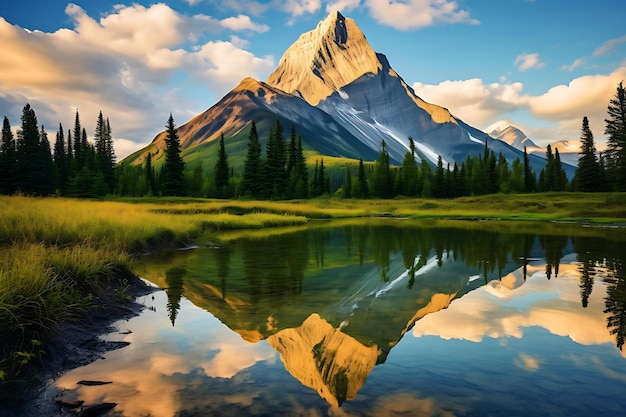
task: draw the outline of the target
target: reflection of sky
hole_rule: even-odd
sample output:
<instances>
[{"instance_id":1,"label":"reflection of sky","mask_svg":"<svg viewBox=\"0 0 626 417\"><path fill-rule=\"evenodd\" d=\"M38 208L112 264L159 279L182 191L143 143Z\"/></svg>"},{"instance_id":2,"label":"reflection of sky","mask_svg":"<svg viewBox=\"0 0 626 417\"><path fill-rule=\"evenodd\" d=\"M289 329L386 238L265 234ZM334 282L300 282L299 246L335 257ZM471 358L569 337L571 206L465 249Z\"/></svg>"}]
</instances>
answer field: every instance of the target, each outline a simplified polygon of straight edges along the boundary
<instances>
[{"instance_id":1,"label":"reflection of sky","mask_svg":"<svg viewBox=\"0 0 626 417\"><path fill-rule=\"evenodd\" d=\"M107 338L111 340L124 340L132 343L128 347L107 353L105 359L75 370L60 378L57 384L60 388L75 389L77 381L84 379L106 381L113 381L113 384L93 387L79 387L76 395L88 404L103 401L118 402L117 411L123 411L125 416L139 416L150 415L156 417L174 416L182 405L178 394L181 387L177 375L197 374L201 370L202 377L219 378L229 378L261 361L275 362L278 354L265 343L249 344L212 316L194 306L183 297L175 328L171 324L165 307L167 300L166 293L162 291L154 294L155 299L146 296L145 303L156 308L156 312L149 310L127 322L121 322L116 325L122 333L128 329L134 332L128 335L110 334ZM185 382L193 384L193 380Z\"/></svg>"},{"instance_id":2,"label":"reflection of sky","mask_svg":"<svg viewBox=\"0 0 626 417\"><path fill-rule=\"evenodd\" d=\"M561 264L558 277L546 280L545 265L528 268L527 280L524 284L521 269L467 294L451 303L448 309L426 316L415 324L413 331L415 337L430 335L438 336L444 339L462 339L479 342L485 337L499 338L512 337L521 338L526 327L538 326L546 329L555 335L568 337L575 342L585 345L604 344L616 344L606 327L606 318L604 300L607 285L599 280L595 281L587 308L582 308L579 283L581 276L577 265L573 264L567 265Z\"/></svg>"},{"instance_id":3,"label":"reflection of sky","mask_svg":"<svg viewBox=\"0 0 626 417\"><path fill-rule=\"evenodd\" d=\"M229 415L388 416L407 415L436 416L531 415L619 415L626 405L626 400L618 400L626 387L626 361L622 361L606 326L604 307L605 285L596 279L587 309L581 307L578 265L562 265L558 277L546 280L545 265L529 266L526 283L520 269L454 300L447 309L427 315L415 324L412 337L404 337L392 350L384 363L374 367L355 399L344 403L341 408L330 406L313 390L307 388L285 371L277 353L263 340L251 345L209 313L194 306L183 297L175 328L171 324L166 309L167 297L163 290L145 298L146 305L155 307L130 320L116 324L120 331L131 330L129 335L111 334L107 339L130 341L130 346L106 354L106 359L67 373L56 385L70 390L63 395L68 399L79 398L90 404L106 401L118 403L115 411L129 417L149 416L158 417L176 416L183 409L188 416ZM77 387L75 382L82 379L113 381L109 386ZM529 412L516 414L522 408Z\"/></svg>"}]
</instances>

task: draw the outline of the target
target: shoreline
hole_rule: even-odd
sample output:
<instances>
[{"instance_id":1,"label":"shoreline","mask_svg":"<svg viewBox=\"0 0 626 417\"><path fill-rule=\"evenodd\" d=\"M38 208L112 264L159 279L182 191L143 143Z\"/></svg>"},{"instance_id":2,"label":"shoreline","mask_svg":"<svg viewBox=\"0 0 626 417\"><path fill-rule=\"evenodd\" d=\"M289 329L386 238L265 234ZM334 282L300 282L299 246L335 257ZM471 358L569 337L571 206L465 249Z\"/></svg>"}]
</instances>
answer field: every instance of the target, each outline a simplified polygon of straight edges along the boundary
<instances>
[{"instance_id":1,"label":"shoreline","mask_svg":"<svg viewBox=\"0 0 626 417\"><path fill-rule=\"evenodd\" d=\"M128 275L119 278L119 282L124 280L129 283L128 292L131 301L124 301L115 296L114 284L99 291L97 307L76 321L63 323L59 328L47 335L43 347L45 354L40 361L25 368L24 375L30 375L23 381L16 381L12 389L16 391L11 398L0 399L0 415L8 417L43 417L76 415L76 413L55 403L55 398L61 394L61 390L51 388L55 380L69 371L89 364L98 360L104 360L106 353L130 345L125 342L105 341L101 336L120 331L112 325L118 321L135 317L145 309L145 305L136 300L140 297L162 290L135 275Z\"/></svg>"}]
</instances>

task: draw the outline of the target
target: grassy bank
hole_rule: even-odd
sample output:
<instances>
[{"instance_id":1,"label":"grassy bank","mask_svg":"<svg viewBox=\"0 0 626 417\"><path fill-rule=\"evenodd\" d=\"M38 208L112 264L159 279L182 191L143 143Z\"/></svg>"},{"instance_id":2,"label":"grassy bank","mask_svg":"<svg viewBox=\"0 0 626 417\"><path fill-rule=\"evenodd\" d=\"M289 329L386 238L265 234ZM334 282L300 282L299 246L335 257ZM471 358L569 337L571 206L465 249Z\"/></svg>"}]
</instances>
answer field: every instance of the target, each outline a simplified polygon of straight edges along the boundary
<instances>
[{"instance_id":1,"label":"grassy bank","mask_svg":"<svg viewBox=\"0 0 626 417\"><path fill-rule=\"evenodd\" d=\"M25 366L38 360L45 355L45 338L61 324L69 320L78 320L87 312L97 307L96 300L103 291L114 292L121 302L128 298L125 290L131 273L128 266L130 254L134 254L192 243L194 238L204 231L234 228L255 228L301 224L308 220L304 217L263 212L252 212L242 215L223 212L210 215L185 208L188 204L180 203L166 204L83 201L66 199L14 197L0 197L0 327L0 385L21 377L20 373Z\"/></svg>"},{"instance_id":2,"label":"grassy bank","mask_svg":"<svg viewBox=\"0 0 626 417\"><path fill-rule=\"evenodd\" d=\"M301 227L310 219L349 218L384 215L415 218L493 218L544 221L556 220L607 223L626 223L626 194L589 194L561 193L530 195L496 195L445 200L419 199L365 200L322 199L287 202L223 201L195 199L129 199L110 201L86 201L56 198L0 197L0 357L0 383L19 377L23 365L37 360L45 350L44 341L48 333L66 320L76 320L96 306L95 299L104 291L115 294L120 301L127 299L125 279L132 275L128 268L130 256L144 252L191 244L206 231L218 231L292 226Z\"/></svg>"}]
</instances>

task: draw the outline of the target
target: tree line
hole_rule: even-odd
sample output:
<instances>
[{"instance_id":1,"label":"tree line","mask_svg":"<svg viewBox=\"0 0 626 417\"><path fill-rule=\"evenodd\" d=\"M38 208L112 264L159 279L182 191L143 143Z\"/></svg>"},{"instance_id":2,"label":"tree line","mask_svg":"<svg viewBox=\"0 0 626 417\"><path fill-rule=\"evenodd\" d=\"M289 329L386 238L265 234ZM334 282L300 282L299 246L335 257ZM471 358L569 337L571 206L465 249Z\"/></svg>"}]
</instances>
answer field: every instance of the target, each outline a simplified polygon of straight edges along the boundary
<instances>
[{"instance_id":1,"label":"tree line","mask_svg":"<svg viewBox=\"0 0 626 417\"><path fill-rule=\"evenodd\" d=\"M255 122L251 124L242 172L236 173L229 163L222 132L218 143L217 162L208 176L200 163L188 168L181 156L181 145L171 113L166 125L165 159L158 171L153 164L152 156L149 152L141 165L116 164L109 120L99 113L92 142L88 138L77 111L73 128L65 132L60 123L52 149L44 126L39 127L35 113L29 103L24 107L21 118L21 128L14 139L9 120L4 117L0 147L0 193L5 194L59 195L77 197L96 197L108 195L131 196L178 196L268 199L304 199L327 195L336 195L346 198L391 198L396 196L445 198L496 193L523 193L557 191L626 191L626 92L621 82L614 97L610 100L604 131L608 138L606 152L597 152L593 135L586 116L582 119L581 140L577 171L573 179L567 180L558 149L547 146L545 167L537 174L532 168L525 148L522 158L509 163L501 154L497 155L490 149L487 138L483 153L477 156L469 156L461 163L448 164L439 156L436 166L423 159L417 164L415 140L409 138L409 147L400 166L391 166L387 144L383 141L377 160L371 163L347 162L341 166L326 166L322 157L310 168L305 157L301 137L292 125L288 141L284 138L283 127L279 120L271 127L263 150Z\"/></svg>"},{"instance_id":2,"label":"tree line","mask_svg":"<svg viewBox=\"0 0 626 417\"><path fill-rule=\"evenodd\" d=\"M56 139L52 149L44 126L39 127L36 114L30 104L26 104L21 114L21 127L17 132L17 138L14 137L8 117L4 116L0 149L0 193L7 194L19 193L43 196L54 194L77 197L94 197L114 193L116 188L115 156L109 120L104 118L101 111L98 116L93 142L88 141L87 132L81 125L80 117L77 110L73 129L67 130L67 138L61 122L56 133Z\"/></svg>"}]
</instances>

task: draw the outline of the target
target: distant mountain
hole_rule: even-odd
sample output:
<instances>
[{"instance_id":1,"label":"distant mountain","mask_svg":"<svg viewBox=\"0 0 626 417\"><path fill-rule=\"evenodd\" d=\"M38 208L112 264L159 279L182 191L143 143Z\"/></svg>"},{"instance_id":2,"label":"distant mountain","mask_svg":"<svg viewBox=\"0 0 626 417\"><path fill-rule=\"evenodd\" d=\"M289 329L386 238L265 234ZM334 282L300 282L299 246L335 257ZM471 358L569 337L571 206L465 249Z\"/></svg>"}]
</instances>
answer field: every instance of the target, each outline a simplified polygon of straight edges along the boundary
<instances>
[{"instance_id":1,"label":"distant mountain","mask_svg":"<svg viewBox=\"0 0 626 417\"><path fill-rule=\"evenodd\" d=\"M465 123L451 114L448 109L423 101L392 68L384 55L374 51L354 21L334 11L311 31L303 34L286 50L277 67L265 83L247 78L212 107L178 128L184 158L188 163L201 160L211 167L215 160L219 135L224 134L229 159L234 166L241 166L245 157L247 140L251 123L255 122L261 138L265 138L277 119L282 122L286 137L292 124L302 136L304 147L310 151L324 155L373 161L377 158L383 139L386 143L392 163L400 164L409 147L409 136L415 140L418 163L422 158L435 165L440 155L445 164L462 163L468 155L482 155L485 144L497 154L501 153L510 161L522 157L522 152L513 146ZM165 132L156 137L149 146L129 156L127 160L134 163L142 163L148 152L152 152L156 165L163 156ZM538 172L546 165L542 155L531 155L530 159L534 169ZM574 167L567 167L568 176L573 175Z\"/></svg>"},{"instance_id":2,"label":"distant mountain","mask_svg":"<svg viewBox=\"0 0 626 417\"><path fill-rule=\"evenodd\" d=\"M536 148L541 150L531 139L527 137L525 133L516 127L510 125L504 128L497 128L493 130L489 133L491 137L501 140L506 143L518 149L523 151L525 146L528 152L530 152Z\"/></svg>"},{"instance_id":3,"label":"distant mountain","mask_svg":"<svg viewBox=\"0 0 626 417\"><path fill-rule=\"evenodd\" d=\"M509 125L503 128L498 128L494 129L490 132L490 136L500 140L522 151L526 147L528 153L543 157L545 156L546 148L538 146L522 131L517 127ZM558 149L561 162L575 167L578 165L578 161L581 143L577 140L563 140L550 145L553 152Z\"/></svg>"}]
</instances>

